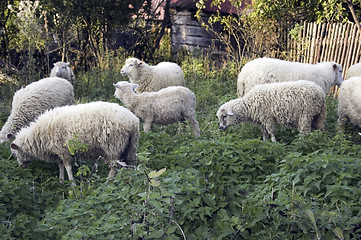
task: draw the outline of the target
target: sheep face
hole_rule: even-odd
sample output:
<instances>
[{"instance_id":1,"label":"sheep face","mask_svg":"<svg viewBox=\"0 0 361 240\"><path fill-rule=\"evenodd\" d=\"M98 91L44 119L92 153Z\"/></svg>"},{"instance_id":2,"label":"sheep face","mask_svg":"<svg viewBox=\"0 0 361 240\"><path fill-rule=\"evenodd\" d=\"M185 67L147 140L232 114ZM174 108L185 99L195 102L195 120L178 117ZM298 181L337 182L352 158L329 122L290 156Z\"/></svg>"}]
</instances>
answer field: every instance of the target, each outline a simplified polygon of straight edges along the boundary
<instances>
[{"instance_id":1,"label":"sheep face","mask_svg":"<svg viewBox=\"0 0 361 240\"><path fill-rule=\"evenodd\" d=\"M146 64L142 61L136 58L130 58L125 61L125 65L123 67L120 72L122 76L128 76L135 79L138 78L138 74L140 74L140 70L139 68Z\"/></svg>"},{"instance_id":2,"label":"sheep face","mask_svg":"<svg viewBox=\"0 0 361 240\"><path fill-rule=\"evenodd\" d=\"M222 105L217 112L217 116L219 121L219 129L224 130L228 128L229 126L233 126L245 121L249 120L246 115L245 110L242 106L243 106L243 102L242 99L236 99L228 102Z\"/></svg>"},{"instance_id":3,"label":"sheep face","mask_svg":"<svg viewBox=\"0 0 361 240\"><path fill-rule=\"evenodd\" d=\"M336 71L336 80L335 82L338 87L340 87L343 81L342 72L342 66L336 63L334 63L333 66L334 71Z\"/></svg>"},{"instance_id":4,"label":"sheep face","mask_svg":"<svg viewBox=\"0 0 361 240\"><path fill-rule=\"evenodd\" d=\"M56 62L58 63L54 63L54 67L52 71L52 75L51 76L67 79L68 81L73 82L73 81L75 78L74 74L72 70L69 65L71 64L68 61L67 63L63 62Z\"/></svg>"},{"instance_id":5,"label":"sheep face","mask_svg":"<svg viewBox=\"0 0 361 240\"><path fill-rule=\"evenodd\" d=\"M226 112L223 108L223 110L217 112L217 116L219 121L219 129L223 130L227 129L231 124L232 126L232 122L234 122L232 118L234 118L234 113L232 111Z\"/></svg>"},{"instance_id":6,"label":"sheep face","mask_svg":"<svg viewBox=\"0 0 361 240\"><path fill-rule=\"evenodd\" d=\"M19 166L26 168L31 160L31 157L20 148L17 144L13 143L10 145L12 153L15 155L18 162Z\"/></svg>"},{"instance_id":7,"label":"sheep face","mask_svg":"<svg viewBox=\"0 0 361 240\"><path fill-rule=\"evenodd\" d=\"M122 101L123 101L123 94L127 92L128 94L129 92L133 93L135 92L135 88L136 88L140 85L136 84L130 83L126 81L121 81L113 85L116 89L114 95L117 98Z\"/></svg>"}]
</instances>

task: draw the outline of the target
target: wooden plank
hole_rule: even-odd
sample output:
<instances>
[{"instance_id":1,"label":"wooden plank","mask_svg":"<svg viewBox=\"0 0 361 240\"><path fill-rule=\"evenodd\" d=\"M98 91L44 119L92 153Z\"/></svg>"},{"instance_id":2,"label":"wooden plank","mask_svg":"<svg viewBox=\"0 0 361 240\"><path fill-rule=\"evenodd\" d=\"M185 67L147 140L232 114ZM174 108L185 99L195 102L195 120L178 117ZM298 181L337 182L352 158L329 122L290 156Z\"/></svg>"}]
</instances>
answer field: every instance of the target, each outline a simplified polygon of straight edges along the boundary
<instances>
[{"instance_id":1,"label":"wooden plank","mask_svg":"<svg viewBox=\"0 0 361 240\"><path fill-rule=\"evenodd\" d=\"M349 45L348 43L350 38L350 32L351 34L350 28L351 30L351 25L350 23L346 23L345 26L345 37L343 41L342 59L341 61L342 63L343 71L342 69L343 75L344 78L346 73L349 63L347 61L347 57Z\"/></svg>"},{"instance_id":2,"label":"wooden plank","mask_svg":"<svg viewBox=\"0 0 361 240\"><path fill-rule=\"evenodd\" d=\"M175 24L173 25L172 26L172 34L175 35L184 35L197 36L206 37L210 37L213 35L208 32L207 32L205 28L200 26L195 26L183 25Z\"/></svg>"},{"instance_id":3,"label":"wooden plank","mask_svg":"<svg viewBox=\"0 0 361 240\"><path fill-rule=\"evenodd\" d=\"M185 36L177 35L172 37L172 44L184 44L203 47L209 46L208 47L215 43L216 46L220 46L222 45L219 40L210 38L199 37L195 36Z\"/></svg>"},{"instance_id":4,"label":"wooden plank","mask_svg":"<svg viewBox=\"0 0 361 240\"><path fill-rule=\"evenodd\" d=\"M326 53L327 51L328 45L329 29L329 23L326 23L325 25L325 29L323 35L322 46L322 50L320 55L319 62L322 62L325 58Z\"/></svg>"}]
</instances>

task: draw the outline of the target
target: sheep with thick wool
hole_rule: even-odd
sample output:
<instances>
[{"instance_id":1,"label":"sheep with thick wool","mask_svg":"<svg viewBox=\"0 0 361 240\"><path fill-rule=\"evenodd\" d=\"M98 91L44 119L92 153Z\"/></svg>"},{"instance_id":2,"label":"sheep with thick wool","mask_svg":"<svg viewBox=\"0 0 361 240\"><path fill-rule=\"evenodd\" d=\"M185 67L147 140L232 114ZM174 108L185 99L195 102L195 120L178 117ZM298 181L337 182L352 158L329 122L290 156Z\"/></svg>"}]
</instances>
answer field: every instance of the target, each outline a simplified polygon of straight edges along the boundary
<instances>
[{"instance_id":1,"label":"sheep with thick wool","mask_svg":"<svg viewBox=\"0 0 361 240\"><path fill-rule=\"evenodd\" d=\"M349 79L349 78L357 76L361 77L361 62L359 63L357 63L348 68L347 72L346 77L345 79Z\"/></svg>"},{"instance_id":2,"label":"sheep with thick wool","mask_svg":"<svg viewBox=\"0 0 361 240\"><path fill-rule=\"evenodd\" d=\"M64 62L58 61L60 62L54 63L53 69L51 70L50 77L57 77L67 79L72 85L75 79L75 76L72 70L69 65L71 64L68 62Z\"/></svg>"},{"instance_id":3,"label":"sheep with thick wool","mask_svg":"<svg viewBox=\"0 0 361 240\"><path fill-rule=\"evenodd\" d=\"M350 121L351 124L361 128L361 77L352 77L343 82L340 88L338 96L338 122L343 126Z\"/></svg>"},{"instance_id":4,"label":"sheep with thick wool","mask_svg":"<svg viewBox=\"0 0 361 240\"><path fill-rule=\"evenodd\" d=\"M127 109L115 103L99 102L92 102L90 103L59 107L49 110L40 116L33 122L28 127L24 128L17 134L15 139L10 146L17 159L19 165L26 167L29 162L34 159L39 159L49 162L54 162L59 164L59 175L60 179L64 180L64 165L70 180L74 180L71 163L73 158L69 149L69 143L73 140L85 145L88 151L79 154L87 157L92 156L96 158L95 154L100 154L111 167L109 178L115 175L114 163L118 160L123 160L128 165L135 165L137 161L136 153L138 145L139 133L139 119Z\"/></svg>"},{"instance_id":5,"label":"sheep with thick wool","mask_svg":"<svg viewBox=\"0 0 361 240\"><path fill-rule=\"evenodd\" d=\"M16 91L13 97L11 114L9 116L6 122L0 132L0 143L11 140L20 129L26 126L38 116L47 110L60 106L70 105L74 104L74 93L72 84L68 81L62 78L54 77L49 77L32 83Z\"/></svg>"},{"instance_id":6,"label":"sheep with thick wool","mask_svg":"<svg viewBox=\"0 0 361 240\"><path fill-rule=\"evenodd\" d=\"M139 85L136 89L136 93L149 92L155 92L167 87L172 86L185 86L184 74L180 66L175 63L169 62L162 62L154 66L151 66L144 62L136 58L130 58L125 61L125 64L121 70L121 74L129 76L129 81Z\"/></svg>"},{"instance_id":7,"label":"sheep with thick wool","mask_svg":"<svg viewBox=\"0 0 361 240\"><path fill-rule=\"evenodd\" d=\"M186 120L188 120L196 136L200 136L200 131L198 121L196 120L195 113L196 98L193 92L188 89L188 88L180 86L173 86L162 89L157 92L146 92L139 94L135 93L135 89L139 85L123 81L114 84L116 90L114 95L131 111L144 123L143 127L145 132L149 131L152 123L163 125L169 124Z\"/></svg>"},{"instance_id":8,"label":"sheep with thick wool","mask_svg":"<svg viewBox=\"0 0 361 240\"><path fill-rule=\"evenodd\" d=\"M263 140L267 140L268 133L271 137L272 142L276 142L275 133L277 124L287 127L297 127L300 133L307 134L311 131L311 127L317 129L324 130L324 122L326 118L326 109L325 94L321 87L314 83L309 81L299 80L301 81L273 83L258 85L254 87L242 98L238 98L230 101L222 105L217 112L217 116L219 120L219 128L223 130L230 126L238 124L245 121L249 121L262 125L263 136Z\"/></svg>"},{"instance_id":9,"label":"sheep with thick wool","mask_svg":"<svg viewBox=\"0 0 361 240\"><path fill-rule=\"evenodd\" d=\"M310 64L286 61L272 58L258 58L245 64L238 76L237 83L237 93L238 97L242 97L254 86L258 84L277 82L293 81L302 80L306 80L314 82L320 86L327 95L331 86L336 85L340 86L343 81L341 65L333 62L324 62L316 64Z\"/></svg>"}]
</instances>

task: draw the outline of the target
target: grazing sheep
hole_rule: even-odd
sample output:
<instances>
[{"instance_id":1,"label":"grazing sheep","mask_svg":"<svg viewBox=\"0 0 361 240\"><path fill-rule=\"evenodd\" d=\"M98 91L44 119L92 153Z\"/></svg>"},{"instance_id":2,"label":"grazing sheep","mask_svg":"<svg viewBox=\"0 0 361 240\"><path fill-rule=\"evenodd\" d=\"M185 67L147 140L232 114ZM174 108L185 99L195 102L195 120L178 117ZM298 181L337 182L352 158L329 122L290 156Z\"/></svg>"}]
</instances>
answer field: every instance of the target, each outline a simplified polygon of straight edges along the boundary
<instances>
[{"instance_id":1,"label":"grazing sheep","mask_svg":"<svg viewBox=\"0 0 361 240\"><path fill-rule=\"evenodd\" d=\"M138 145L139 131L139 119L127 109L115 103L99 102L94 102L90 103L59 107L49 110L40 116L36 121L31 123L29 127L23 128L16 136L16 138L10 146L17 159L19 165L26 167L28 162L36 158L49 162L55 162L59 164L60 179L64 180L64 165L70 180L74 180L72 172L71 162L73 158L68 148L69 141L76 137L76 141L86 145L87 149L85 156L91 156L99 152L110 165L111 169L109 173L109 177L114 176L115 172L113 166L115 161L122 159L129 165L135 165L137 161L136 154Z\"/></svg>"},{"instance_id":2,"label":"grazing sheep","mask_svg":"<svg viewBox=\"0 0 361 240\"><path fill-rule=\"evenodd\" d=\"M116 89L114 96L123 102L125 106L133 112L144 124L144 132L149 132L152 123L165 125L181 121L188 119L193 129L196 136L200 136L200 132L199 125L196 119L195 114L196 96L188 88L177 86L168 87L157 92L147 92L139 94L135 93L134 89L138 87L138 84L134 84L125 81L121 81L114 85Z\"/></svg>"},{"instance_id":3,"label":"grazing sheep","mask_svg":"<svg viewBox=\"0 0 361 240\"><path fill-rule=\"evenodd\" d=\"M238 97L243 97L254 85L275 82L293 81L302 80L308 80L314 82L320 86L327 95L331 86L336 84L340 86L343 80L342 73L342 68L339 64L331 62L324 62L316 64L310 64L286 61L277 59L267 58L258 58L245 64L238 76L237 85L237 93Z\"/></svg>"},{"instance_id":4,"label":"grazing sheep","mask_svg":"<svg viewBox=\"0 0 361 240\"><path fill-rule=\"evenodd\" d=\"M358 127L361 127L361 77L352 77L345 81L344 81L340 88L338 98L339 103L338 104L338 121L341 126L345 125L348 122ZM341 119L347 119L345 121Z\"/></svg>"},{"instance_id":5,"label":"grazing sheep","mask_svg":"<svg viewBox=\"0 0 361 240\"><path fill-rule=\"evenodd\" d=\"M50 77L34 82L19 90L14 94L11 113L0 132L0 143L12 139L19 130L27 125L42 113L47 110L59 106L70 105L74 104L74 93L72 84L68 81L62 78L54 77Z\"/></svg>"},{"instance_id":6,"label":"grazing sheep","mask_svg":"<svg viewBox=\"0 0 361 240\"><path fill-rule=\"evenodd\" d=\"M217 112L217 116L219 120L219 129L225 129L229 126L238 124L245 121L249 121L262 125L263 135L263 140L266 140L269 134L273 143L277 141L275 137L276 123L288 127L298 127L299 132L303 134L307 134L311 131L311 127L318 129L324 130L324 123L326 116L325 94L320 86L310 81L299 80L301 81L289 82L273 83L258 85L254 87L242 98L232 100L222 105Z\"/></svg>"},{"instance_id":7,"label":"grazing sheep","mask_svg":"<svg viewBox=\"0 0 361 240\"><path fill-rule=\"evenodd\" d=\"M75 76L72 70L69 65L71 63L67 62L67 63L59 61L60 62L54 63L53 69L51 70L50 77L57 77L67 79L72 85L75 79Z\"/></svg>"},{"instance_id":8,"label":"grazing sheep","mask_svg":"<svg viewBox=\"0 0 361 240\"><path fill-rule=\"evenodd\" d=\"M346 78L344 79L348 79L355 76L360 76L361 78L361 62L356 64L355 64L348 68Z\"/></svg>"},{"instance_id":9,"label":"grazing sheep","mask_svg":"<svg viewBox=\"0 0 361 240\"><path fill-rule=\"evenodd\" d=\"M121 70L121 74L129 76L129 81L139 85L136 89L136 93L149 92L155 92L167 87L172 86L185 86L184 74L182 70L176 63L168 62L162 62L155 66L150 66L146 63L136 58L130 58L125 61L125 64Z\"/></svg>"}]
</instances>

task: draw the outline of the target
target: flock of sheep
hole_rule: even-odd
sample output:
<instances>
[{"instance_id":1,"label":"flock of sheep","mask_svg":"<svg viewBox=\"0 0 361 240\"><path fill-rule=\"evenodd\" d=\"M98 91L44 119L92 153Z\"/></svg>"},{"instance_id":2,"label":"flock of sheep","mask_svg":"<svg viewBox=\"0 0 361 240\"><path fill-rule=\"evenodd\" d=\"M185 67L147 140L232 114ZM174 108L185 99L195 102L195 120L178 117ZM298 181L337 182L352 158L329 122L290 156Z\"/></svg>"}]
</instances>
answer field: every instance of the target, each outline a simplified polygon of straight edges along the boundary
<instances>
[{"instance_id":1,"label":"flock of sheep","mask_svg":"<svg viewBox=\"0 0 361 240\"><path fill-rule=\"evenodd\" d=\"M143 122L144 131L149 132L152 123L163 125L188 120L193 129L195 136L200 136L200 128L195 116L196 96L187 88L182 70L176 63L164 62L151 66L137 58L128 58L120 74L129 76L129 82L123 81L114 84L115 90L114 96L122 102L125 108L118 104L98 101L82 104L75 104L73 87L74 75L68 63L60 62L54 64L50 77L34 82L14 93L11 113L0 132L0 142L12 141L10 147L20 166L26 166L32 159L40 159L45 161L59 163L59 178L64 180L64 166L70 180L74 180L71 164L73 157L70 153L68 144L73 138L87 145L86 157L95 157L102 156L110 168L109 177L113 177L119 165L136 165L137 161L136 155L139 137L139 123ZM338 63L326 62L315 64L298 63L268 58L260 58L249 62L244 66L238 76L237 85L237 98L222 105L217 112L220 130L247 120L262 126L263 140L271 136L271 141L276 142L275 133L277 124L287 127L296 128L303 134L307 134L313 129L325 130L326 102L325 97L332 85L340 85L338 111L340 124L345 124L344 118L354 125L361 127L361 63L353 66L348 70L347 81L343 82L342 68Z\"/></svg>"}]
</instances>

